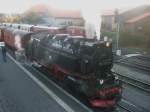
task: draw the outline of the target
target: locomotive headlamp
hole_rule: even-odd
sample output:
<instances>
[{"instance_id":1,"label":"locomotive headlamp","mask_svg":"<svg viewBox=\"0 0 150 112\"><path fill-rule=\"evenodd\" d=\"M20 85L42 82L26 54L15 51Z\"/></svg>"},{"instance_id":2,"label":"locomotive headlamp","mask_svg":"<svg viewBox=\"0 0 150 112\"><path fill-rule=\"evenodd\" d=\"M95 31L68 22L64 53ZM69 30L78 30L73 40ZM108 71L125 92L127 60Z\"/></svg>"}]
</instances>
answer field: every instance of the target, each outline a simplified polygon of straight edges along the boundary
<instances>
[{"instance_id":1,"label":"locomotive headlamp","mask_svg":"<svg viewBox=\"0 0 150 112\"><path fill-rule=\"evenodd\" d=\"M119 79L118 76L115 76L115 80L118 80Z\"/></svg>"},{"instance_id":2,"label":"locomotive headlamp","mask_svg":"<svg viewBox=\"0 0 150 112\"><path fill-rule=\"evenodd\" d=\"M110 45L110 43L108 42L106 42L106 47L109 47Z\"/></svg>"},{"instance_id":3,"label":"locomotive headlamp","mask_svg":"<svg viewBox=\"0 0 150 112\"><path fill-rule=\"evenodd\" d=\"M84 60L85 64L86 63L90 62L88 60Z\"/></svg>"},{"instance_id":4,"label":"locomotive headlamp","mask_svg":"<svg viewBox=\"0 0 150 112\"><path fill-rule=\"evenodd\" d=\"M99 83L102 85L104 82L104 80L102 79L98 81L100 82Z\"/></svg>"}]
</instances>

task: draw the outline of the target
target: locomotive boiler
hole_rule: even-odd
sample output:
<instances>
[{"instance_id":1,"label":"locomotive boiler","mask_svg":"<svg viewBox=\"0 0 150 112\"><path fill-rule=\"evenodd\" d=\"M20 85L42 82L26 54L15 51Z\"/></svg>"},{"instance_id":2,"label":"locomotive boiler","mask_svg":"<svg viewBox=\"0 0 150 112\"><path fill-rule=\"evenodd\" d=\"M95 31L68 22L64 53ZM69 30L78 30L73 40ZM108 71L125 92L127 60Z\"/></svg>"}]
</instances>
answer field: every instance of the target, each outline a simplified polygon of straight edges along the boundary
<instances>
[{"instance_id":1,"label":"locomotive boiler","mask_svg":"<svg viewBox=\"0 0 150 112\"><path fill-rule=\"evenodd\" d=\"M118 79L112 74L111 69L113 65L112 43L108 42L100 41L92 39L87 39L81 36L71 36L67 34L57 34L55 35L45 31L46 32L37 32L31 35L31 37L25 50L27 58L34 62L34 61L41 65L54 74L54 76L63 81L63 80L67 81L68 86L70 86L76 91L85 95L89 102L93 107L111 107L115 106L120 99L122 90L121 85Z\"/></svg>"}]
</instances>

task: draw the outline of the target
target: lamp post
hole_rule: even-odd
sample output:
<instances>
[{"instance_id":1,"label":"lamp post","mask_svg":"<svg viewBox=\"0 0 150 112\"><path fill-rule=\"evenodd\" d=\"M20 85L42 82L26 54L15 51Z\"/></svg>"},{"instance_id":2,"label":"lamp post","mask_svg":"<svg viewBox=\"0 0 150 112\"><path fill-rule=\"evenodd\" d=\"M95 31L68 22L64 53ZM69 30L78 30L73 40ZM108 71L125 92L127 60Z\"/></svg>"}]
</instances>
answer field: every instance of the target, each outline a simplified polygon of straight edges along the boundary
<instances>
[{"instance_id":1,"label":"lamp post","mask_svg":"<svg viewBox=\"0 0 150 112\"><path fill-rule=\"evenodd\" d=\"M120 28L120 24L118 11L116 8L115 12L115 16L116 30L116 48L118 51L119 47L119 36Z\"/></svg>"},{"instance_id":2,"label":"lamp post","mask_svg":"<svg viewBox=\"0 0 150 112\"><path fill-rule=\"evenodd\" d=\"M121 50L119 50L119 38L120 34L119 36L120 28L120 21L118 11L116 8L115 12L115 16L116 30L116 54L119 56L121 56Z\"/></svg>"},{"instance_id":3,"label":"lamp post","mask_svg":"<svg viewBox=\"0 0 150 112\"><path fill-rule=\"evenodd\" d=\"M120 37L119 33L120 29L119 22L117 24L117 30L116 34L117 46L117 51L119 48L119 35Z\"/></svg>"}]
</instances>

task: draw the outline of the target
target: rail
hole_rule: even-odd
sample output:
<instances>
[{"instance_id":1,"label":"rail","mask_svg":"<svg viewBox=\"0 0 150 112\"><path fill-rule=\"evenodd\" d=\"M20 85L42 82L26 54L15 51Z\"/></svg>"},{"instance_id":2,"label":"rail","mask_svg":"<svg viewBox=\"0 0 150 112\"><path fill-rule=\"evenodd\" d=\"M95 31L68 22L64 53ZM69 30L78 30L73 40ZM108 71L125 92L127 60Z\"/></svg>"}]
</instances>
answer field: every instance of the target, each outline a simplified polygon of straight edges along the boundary
<instances>
[{"instance_id":1,"label":"rail","mask_svg":"<svg viewBox=\"0 0 150 112\"><path fill-rule=\"evenodd\" d=\"M136 57L136 58L148 61L150 61L150 57L144 56L139 56L141 57Z\"/></svg>"},{"instance_id":2,"label":"rail","mask_svg":"<svg viewBox=\"0 0 150 112\"><path fill-rule=\"evenodd\" d=\"M135 112L131 110L127 107L120 104L117 105L117 106L122 109L128 112Z\"/></svg>"},{"instance_id":3,"label":"rail","mask_svg":"<svg viewBox=\"0 0 150 112\"><path fill-rule=\"evenodd\" d=\"M121 64L125 64L125 65L137 68L143 70L150 72L150 67L144 64L145 63L134 62L134 64L127 62L120 62Z\"/></svg>"},{"instance_id":4,"label":"rail","mask_svg":"<svg viewBox=\"0 0 150 112\"><path fill-rule=\"evenodd\" d=\"M124 65L136 68L142 70L149 72L150 72L150 58L148 57L141 56L139 57L134 57L134 59L132 60L128 60L124 59L117 61L117 63L124 64Z\"/></svg>"},{"instance_id":5,"label":"rail","mask_svg":"<svg viewBox=\"0 0 150 112\"><path fill-rule=\"evenodd\" d=\"M128 84L135 87L144 91L150 93L150 83L144 82L138 79L137 79L130 77L122 75L118 73L115 72L113 73L119 77L119 81L120 80L124 83Z\"/></svg>"}]
</instances>

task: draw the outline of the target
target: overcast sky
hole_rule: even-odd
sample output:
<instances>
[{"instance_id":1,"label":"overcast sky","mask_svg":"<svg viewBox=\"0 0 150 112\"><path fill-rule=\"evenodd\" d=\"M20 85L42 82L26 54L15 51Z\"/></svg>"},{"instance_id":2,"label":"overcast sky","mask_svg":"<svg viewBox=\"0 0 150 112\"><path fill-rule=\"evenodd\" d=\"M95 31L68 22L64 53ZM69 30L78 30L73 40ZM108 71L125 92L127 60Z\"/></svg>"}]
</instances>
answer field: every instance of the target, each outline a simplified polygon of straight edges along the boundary
<instances>
[{"instance_id":1,"label":"overcast sky","mask_svg":"<svg viewBox=\"0 0 150 112\"><path fill-rule=\"evenodd\" d=\"M97 24L100 15L100 11L105 9L120 8L135 7L141 5L150 5L150 0L0 0L0 12L7 13L21 13L26 10L30 7L36 4L45 3L51 5L51 6L60 8L65 9L80 9L83 13L83 14L87 21L91 22L95 24Z\"/></svg>"}]
</instances>

